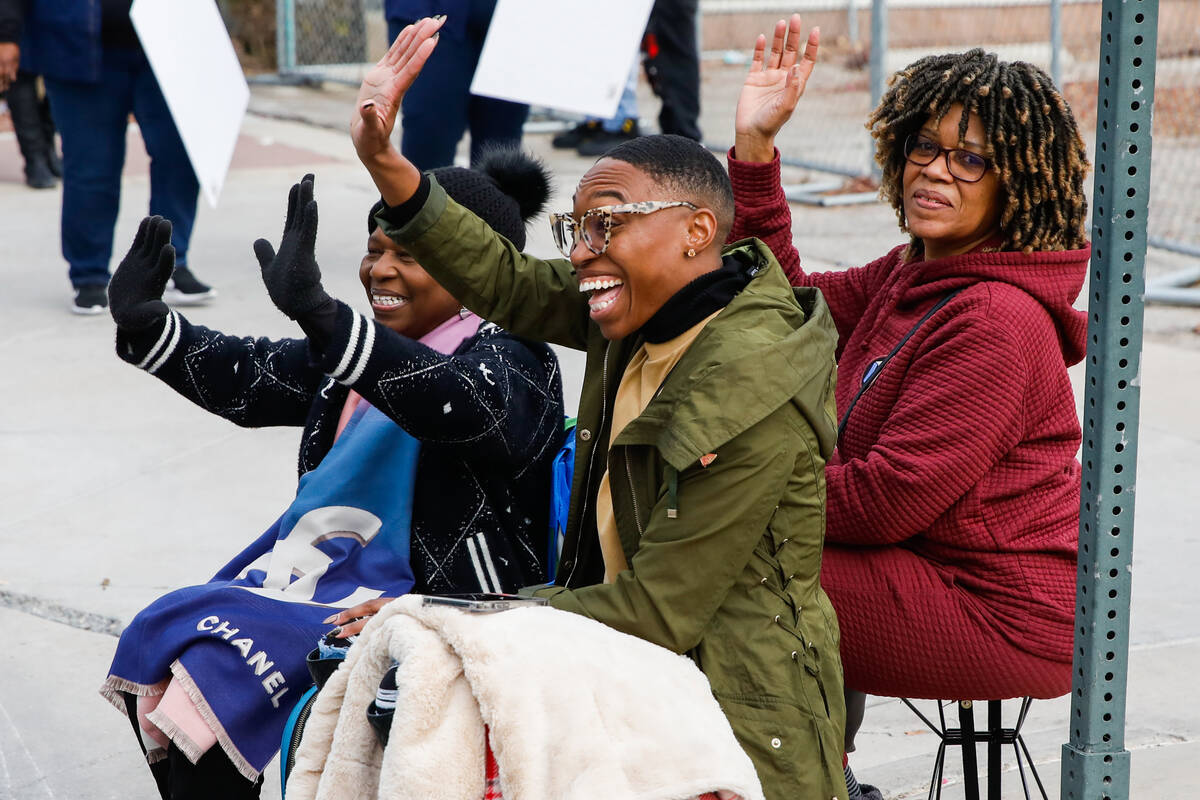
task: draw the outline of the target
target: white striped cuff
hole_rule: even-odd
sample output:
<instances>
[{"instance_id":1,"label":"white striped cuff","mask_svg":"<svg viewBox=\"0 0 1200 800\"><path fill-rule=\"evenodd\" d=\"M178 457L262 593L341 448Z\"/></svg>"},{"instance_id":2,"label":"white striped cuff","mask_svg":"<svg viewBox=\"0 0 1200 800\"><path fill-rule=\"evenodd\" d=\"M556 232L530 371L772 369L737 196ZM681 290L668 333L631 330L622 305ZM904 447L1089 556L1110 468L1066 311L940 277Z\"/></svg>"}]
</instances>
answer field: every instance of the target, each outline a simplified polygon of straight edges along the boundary
<instances>
[{"instance_id":1,"label":"white striped cuff","mask_svg":"<svg viewBox=\"0 0 1200 800\"><path fill-rule=\"evenodd\" d=\"M143 369L152 374L158 370L174 352L179 343L181 335L181 325L179 315L174 310L170 310L167 316L165 325L159 338L141 362L137 364L138 369Z\"/></svg>"},{"instance_id":2,"label":"white striped cuff","mask_svg":"<svg viewBox=\"0 0 1200 800\"><path fill-rule=\"evenodd\" d=\"M338 364L329 375L338 382L348 386L353 385L361 376L372 354L375 337L375 328L373 323L361 315L354 313L352 317L351 327L345 350Z\"/></svg>"},{"instance_id":3,"label":"white striped cuff","mask_svg":"<svg viewBox=\"0 0 1200 800\"><path fill-rule=\"evenodd\" d=\"M499 593L503 592L484 534L479 534L465 540L465 544L472 562L477 579L483 592Z\"/></svg>"}]
</instances>

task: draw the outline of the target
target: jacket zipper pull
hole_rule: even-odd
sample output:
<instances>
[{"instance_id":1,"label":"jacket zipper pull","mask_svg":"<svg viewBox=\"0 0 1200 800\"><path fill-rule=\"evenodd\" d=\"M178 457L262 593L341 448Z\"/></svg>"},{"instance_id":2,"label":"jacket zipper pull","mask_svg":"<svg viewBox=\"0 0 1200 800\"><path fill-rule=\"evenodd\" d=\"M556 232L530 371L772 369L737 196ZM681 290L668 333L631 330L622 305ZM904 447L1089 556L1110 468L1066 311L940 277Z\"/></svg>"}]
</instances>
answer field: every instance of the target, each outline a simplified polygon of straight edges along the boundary
<instances>
[{"instance_id":1,"label":"jacket zipper pull","mask_svg":"<svg viewBox=\"0 0 1200 800\"><path fill-rule=\"evenodd\" d=\"M676 519L678 516L678 472L672 466L667 466L666 471L668 503L667 512L668 519Z\"/></svg>"}]
</instances>

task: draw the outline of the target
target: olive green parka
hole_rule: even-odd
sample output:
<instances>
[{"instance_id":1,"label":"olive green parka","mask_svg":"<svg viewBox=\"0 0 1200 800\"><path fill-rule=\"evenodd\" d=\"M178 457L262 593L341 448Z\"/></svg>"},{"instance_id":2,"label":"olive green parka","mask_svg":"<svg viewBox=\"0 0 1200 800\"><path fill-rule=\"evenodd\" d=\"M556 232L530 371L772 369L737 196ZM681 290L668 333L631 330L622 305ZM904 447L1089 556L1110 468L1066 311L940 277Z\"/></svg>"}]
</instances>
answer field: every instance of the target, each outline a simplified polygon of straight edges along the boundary
<instances>
[{"instance_id":1,"label":"olive green parka","mask_svg":"<svg viewBox=\"0 0 1200 800\"><path fill-rule=\"evenodd\" d=\"M699 334L642 414L629 423L610 448L611 411L624 368L641 343L640 336L608 342L591 319L569 261L528 257L447 196L434 179L425 205L399 228L379 214L384 233L403 246L448 291L471 310L515 334L588 352L578 417L576 463L570 514L556 585L536 590L558 608L579 613L692 658L706 675L741 744L755 765L768 800L826 800L846 797L842 768L844 706L835 611L818 583L825 524L824 465L835 444L834 358L837 336L827 306L817 290L791 288L771 252L759 240L744 240L725 250L749 265L753 280ZM604 584L594 505L600 479L609 469L614 515L629 567L611 584Z\"/></svg>"}]
</instances>

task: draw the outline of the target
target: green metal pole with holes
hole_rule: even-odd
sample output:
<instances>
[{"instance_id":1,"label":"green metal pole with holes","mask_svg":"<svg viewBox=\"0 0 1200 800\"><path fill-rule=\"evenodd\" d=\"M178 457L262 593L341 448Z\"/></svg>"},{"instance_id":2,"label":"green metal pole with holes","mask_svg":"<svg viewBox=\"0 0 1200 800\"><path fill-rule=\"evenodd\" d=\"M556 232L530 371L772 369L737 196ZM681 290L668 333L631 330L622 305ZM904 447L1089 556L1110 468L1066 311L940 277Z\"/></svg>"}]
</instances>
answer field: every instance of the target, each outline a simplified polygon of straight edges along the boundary
<instances>
[{"instance_id":1,"label":"green metal pole with holes","mask_svg":"<svg viewBox=\"0 0 1200 800\"><path fill-rule=\"evenodd\" d=\"M1129 796L1130 755L1124 742L1130 600L1144 283L1158 0L1103 0L1092 226L1092 251L1088 304L1089 322L1081 458L1083 462L1072 697L1068 743L1063 746L1061 793L1062 800L1126 800Z\"/></svg>"},{"instance_id":2,"label":"green metal pole with holes","mask_svg":"<svg viewBox=\"0 0 1200 800\"><path fill-rule=\"evenodd\" d=\"M296 37L295 14L295 0L276 0L276 26L277 70L279 75L287 75L295 72L296 62Z\"/></svg>"}]
</instances>

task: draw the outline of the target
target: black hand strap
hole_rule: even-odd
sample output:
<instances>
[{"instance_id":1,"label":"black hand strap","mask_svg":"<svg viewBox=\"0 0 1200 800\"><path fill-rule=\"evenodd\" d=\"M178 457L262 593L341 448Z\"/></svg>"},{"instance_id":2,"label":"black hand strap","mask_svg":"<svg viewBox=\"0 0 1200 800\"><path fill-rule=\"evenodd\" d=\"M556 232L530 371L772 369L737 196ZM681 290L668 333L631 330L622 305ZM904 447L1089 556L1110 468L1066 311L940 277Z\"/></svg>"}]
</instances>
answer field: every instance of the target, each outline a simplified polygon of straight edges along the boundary
<instances>
[{"instance_id":1,"label":"black hand strap","mask_svg":"<svg viewBox=\"0 0 1200 800\"><path fill-rule=\"evenodd\" d=\"M898 353L905 344L920 328L925 322L962 290L962 288L950 292L925 313L885 357L877 360L868 366L867 372L864 376L859 389L848 406L838 426L837 439L839 443L851 413L861 397L873 384L889 361Z\"/></svg>"}]
</instances>

